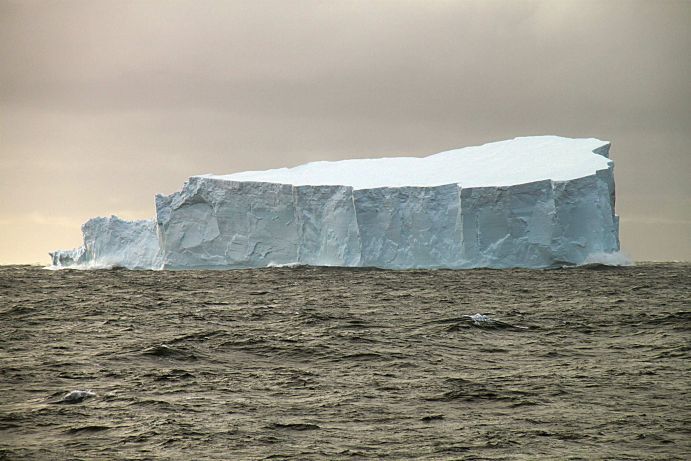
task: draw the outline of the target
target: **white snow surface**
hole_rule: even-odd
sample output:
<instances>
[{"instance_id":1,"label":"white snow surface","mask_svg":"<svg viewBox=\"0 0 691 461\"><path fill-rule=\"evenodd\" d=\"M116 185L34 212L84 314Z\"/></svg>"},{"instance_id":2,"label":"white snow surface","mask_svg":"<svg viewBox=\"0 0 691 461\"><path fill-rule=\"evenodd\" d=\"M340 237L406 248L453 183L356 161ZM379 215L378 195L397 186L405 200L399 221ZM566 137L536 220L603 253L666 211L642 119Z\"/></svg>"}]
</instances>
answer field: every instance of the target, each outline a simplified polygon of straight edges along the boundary
<instances>
[{"instance_id":1,"label":"white snow surface","mask_svg":"<svg viewBox=\"0 0 691 461\"><path fill-rule=\"evenodd\" d=\"M523 267L534 268L581 264L593 261L616 261L619 247L612 161L608 159L609 143L595 139L574 139L539 135L444 152L424 158L380 158L308 163L297 167L226 175L191 176L179 193L156 196L156 220L127 222L115 217L92 219L83 225L84 247L52 253L54 267L96 268L114 265L138 269L241 268L310 265L387 268L391 269L424 268Z\"/></svg>"},{"instance_id":2,"label":"white snow surface","mask_svg":"<svg viewBox=\"0 0 691 461\"><path fill-rule=\"evenodd\" d=\"M199 175L211 179L289 184L296 186L307 185L338 185L349 186L356 190L386 187L425 187L454 184L464 187L508 186L548 179L555 181L566 181L594 174L597 170L608 169L608 158L592 152L610 143L593 138L572 139L555 136L535 136L490 143L484 145L451 150L425 157L400 157L313 162L289 168L242 172L226 175Z\"/></svg>"}]
</instances>

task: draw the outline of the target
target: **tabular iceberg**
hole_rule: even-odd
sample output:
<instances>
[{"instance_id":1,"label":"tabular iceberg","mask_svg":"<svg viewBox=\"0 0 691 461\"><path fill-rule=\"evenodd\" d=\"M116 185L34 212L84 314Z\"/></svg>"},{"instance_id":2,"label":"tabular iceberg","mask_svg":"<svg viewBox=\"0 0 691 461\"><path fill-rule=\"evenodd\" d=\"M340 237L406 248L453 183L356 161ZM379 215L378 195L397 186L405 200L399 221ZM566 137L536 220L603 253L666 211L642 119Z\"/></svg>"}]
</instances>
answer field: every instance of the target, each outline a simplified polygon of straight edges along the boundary
<instances>
[{"instance_id":1,"label":"tabular iceberg","mask_svg":"<svg viewBox=\"0 0 691 461\"><path fill-rule=\"evenodd\" d=\"M58 267L117 265L130 268L175 269L200 268L247 268L296 264L403 269L409 268L542 267L580 264L596 255L619 252L618 219L614 211L615 193L612 161L608 158L610 143L598 140L543 136L521 138L449 151L422 158L405 157L308 163L297 167L226 175L191 176L179 193L156 197L156 221L125 222L114 217L92 219L83 226L84 247L52 253L53 265Z\"/></svg>"}]
</instances>

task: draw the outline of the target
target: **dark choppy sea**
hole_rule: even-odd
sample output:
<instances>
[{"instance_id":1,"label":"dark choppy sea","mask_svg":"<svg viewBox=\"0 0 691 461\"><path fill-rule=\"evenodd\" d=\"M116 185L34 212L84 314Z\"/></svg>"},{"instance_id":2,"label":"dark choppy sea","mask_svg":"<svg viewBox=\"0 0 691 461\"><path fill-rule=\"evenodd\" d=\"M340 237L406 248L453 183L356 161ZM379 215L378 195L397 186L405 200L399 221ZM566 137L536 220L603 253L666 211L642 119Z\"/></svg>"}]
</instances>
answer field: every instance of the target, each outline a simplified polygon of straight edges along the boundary
<instances>
[{"instance_id":1,"label":"dark choppy sea","mask_svg":"<svg viewBox=\"0 0 691 461\"><path fill-rule=\"evenodd\" d=\"M595 267L555 270L388 271L321 268L295 268L231 271L51 271L29 266L0 266L0 460L268 459L325 460L350 459L691 459L691 263L664 263L622 268ZM504 322L475 322L466 316L478 313ZM64 395L73 390L93 391L89 394Z\"/></svg>"}]
</instances>

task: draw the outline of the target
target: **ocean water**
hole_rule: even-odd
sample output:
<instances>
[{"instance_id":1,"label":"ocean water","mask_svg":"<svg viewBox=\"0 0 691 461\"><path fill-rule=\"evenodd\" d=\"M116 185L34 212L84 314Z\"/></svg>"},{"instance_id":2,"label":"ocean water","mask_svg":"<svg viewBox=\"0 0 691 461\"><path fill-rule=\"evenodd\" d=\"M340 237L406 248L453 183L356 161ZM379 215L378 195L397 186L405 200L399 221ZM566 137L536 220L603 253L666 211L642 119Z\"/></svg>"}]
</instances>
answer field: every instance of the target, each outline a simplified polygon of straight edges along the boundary
<instances>
[{"instance_id":1,"label":"ocean water","mask_svg":"<svg viewBox=\"0 0 691 461\"><path fill-rule=\"evenodd\" d=\"M229 271L51 271L29 266L0 266L0 460L196 459L250 460L415 459L691 459L691 263L647 264L618 268L599 266L554 270L395 271L301 267Z\"/></svg>"}]
</instances>

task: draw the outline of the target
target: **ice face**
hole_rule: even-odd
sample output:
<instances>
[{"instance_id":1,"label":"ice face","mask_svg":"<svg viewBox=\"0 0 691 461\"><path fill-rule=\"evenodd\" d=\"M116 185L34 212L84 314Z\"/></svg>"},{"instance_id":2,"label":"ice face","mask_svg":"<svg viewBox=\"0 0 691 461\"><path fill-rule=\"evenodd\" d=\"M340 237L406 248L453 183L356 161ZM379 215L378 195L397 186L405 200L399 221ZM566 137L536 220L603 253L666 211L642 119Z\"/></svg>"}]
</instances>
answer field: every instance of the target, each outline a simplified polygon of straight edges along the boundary
<instances>
[{"instance_id":1,"label":"ice face","mask_svg":"<svg viewBox=\"0 0 691 461\"><path fill-rule=\"evenodd\" d=\"M61 250L51 253L53 268L76 268L83 269L113 267L124 267L130 269L157 269L161 267L160 248L156 225L153 220L126 221L114 216L108 218L100 217L91 219L82 226L82 231L84 238L84 245L73 250Z\"/></svg>"},{"instance_id":2,"label":"ice face","mask_svg":"<svg viewBox=\"0 0 691 461\"><path fill-rule=\"evenodd\" d=\"M126 267L177 268L242 268L298 264L341 266L369 266L398 269L411 268L536 267L582 263L592 254L609 254L618 251L618 218L614 213L613 163L608 159L609 143L593 139L572 139L548 136L523 138L450 151L423 158L369 159L311 163L293 168L222 175L192 176L179 193L156 197L156 223L116 221L84 225L85 248L53 253L54 266L110 261Z\"/></svg>"}]
</instances>

